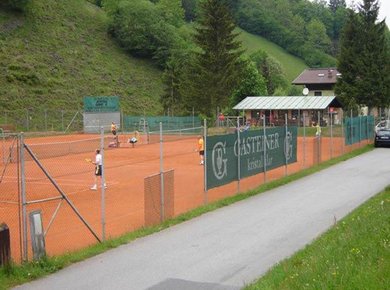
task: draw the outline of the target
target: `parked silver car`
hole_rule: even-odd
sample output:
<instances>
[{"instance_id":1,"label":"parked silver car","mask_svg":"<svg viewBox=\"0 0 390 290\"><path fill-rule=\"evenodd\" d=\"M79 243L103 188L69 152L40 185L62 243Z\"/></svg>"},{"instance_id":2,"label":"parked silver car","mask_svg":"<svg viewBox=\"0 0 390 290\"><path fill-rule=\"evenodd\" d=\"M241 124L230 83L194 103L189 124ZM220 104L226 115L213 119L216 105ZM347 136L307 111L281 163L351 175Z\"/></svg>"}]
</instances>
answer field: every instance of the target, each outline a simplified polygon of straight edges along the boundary
<instances>
[{"instance_id":1,"label":"parked silver car","mask_svg":"<svg viewBox=\"0 0 390 290\"><path fill-rule=\"evenodd\" d=\"M383 129L379 129L375 132L375 136L374 145L375 147L386 146L390 146L390 128L381 128Z\"/></svg>"},{"instance_id":2,"label":"parked silver car","mask_svg":"<svg viewBox=\"0 0 390 290\"><path fill-rule=\"evenodd\" d=\"M383 120L379 122L375 127L375 132L377 132L381 129L390 129L390 120Z\"/></svg>"}]
</instances>

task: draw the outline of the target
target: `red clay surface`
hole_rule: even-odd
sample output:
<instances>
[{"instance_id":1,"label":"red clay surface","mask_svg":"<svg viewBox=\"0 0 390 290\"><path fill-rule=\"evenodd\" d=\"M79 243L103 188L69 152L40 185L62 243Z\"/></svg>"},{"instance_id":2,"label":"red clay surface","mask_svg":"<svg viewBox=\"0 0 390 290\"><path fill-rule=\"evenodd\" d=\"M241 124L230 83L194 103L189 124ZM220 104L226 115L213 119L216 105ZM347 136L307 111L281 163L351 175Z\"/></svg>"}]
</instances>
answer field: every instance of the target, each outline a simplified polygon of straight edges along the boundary
<instances>
[{"instance_id":1,"label":"red clay surface","mask_svg":"<svg viewBox=\"0 0 390 290\"><path fill-rule=\"evenodd\" d=\"M199 165L199 154L195 151L197 143L196 137L192 138L163 143L164 160L160 162L160 144L138 144L133 148L107 148L104 153L106 182L108 187L105 191L105 207L102 211L102 190L94 191L89 190L94 181L94 165L85 162L85 158L94 158L94 150L83 153L45 159L40 159L44 167L98 236L102 238L103 220L102 214L104 210L105 238L115 237L145 226L145 209L144 182L145 177L159 173L161 164L165 171L174 169L174 188L173 201L166 201L167 204L173 204L175 216L204 204L206 200L212 202L238 193L238 187L241 192L255 188L263 183L266 177L267 182L298 171L313 165L314 138L298 139L298 162L293 164L251 177L204 192L203 166ZM37 209L42 212L43 226L46 236L46 250L49 255L56 255L82 248L98 242L64 200L56 199L44 202L40 200L61 196L34 161L25 161L26 191L28 205L27 214ZM11 253L13 260L17 262L21 261L20 224L19 186L17 182L18 171L15 163L8 164L4 170L3 156L0 156L0 178L0 220L9 226L11 234ZM344 146L342 138L322 138L321 162L340 155L366 144L366 142L352 146ZM26 140L26 144L35 144L85 139L87 135L68 135L66 136L45 137ZM29 260L32 256L31 238L28 232ZM160 206L156 200L155 209L158 213ZM46 152L50 152L49 145ZM10 146L7 142L4 147Z\"/></svg>"}]
</instances>

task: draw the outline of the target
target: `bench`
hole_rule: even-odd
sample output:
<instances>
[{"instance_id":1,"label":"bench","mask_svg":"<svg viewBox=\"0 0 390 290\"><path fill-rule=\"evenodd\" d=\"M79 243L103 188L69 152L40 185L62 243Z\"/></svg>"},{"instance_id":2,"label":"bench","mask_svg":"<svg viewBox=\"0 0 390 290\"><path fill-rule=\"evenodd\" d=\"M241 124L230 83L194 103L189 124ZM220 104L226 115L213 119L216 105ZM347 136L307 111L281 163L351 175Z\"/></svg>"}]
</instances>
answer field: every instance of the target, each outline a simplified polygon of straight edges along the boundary
<instances>
[{"instance_id":1,"label":"bench","mask_svg":"<svg viewBox=\"0 0 390 290\"><path fill-rule=\"evenodd\" d=\"M0 124L0 133L10 133L15 132L16 128L15 125L11 124Z\"/></svg>"}]
</instances>

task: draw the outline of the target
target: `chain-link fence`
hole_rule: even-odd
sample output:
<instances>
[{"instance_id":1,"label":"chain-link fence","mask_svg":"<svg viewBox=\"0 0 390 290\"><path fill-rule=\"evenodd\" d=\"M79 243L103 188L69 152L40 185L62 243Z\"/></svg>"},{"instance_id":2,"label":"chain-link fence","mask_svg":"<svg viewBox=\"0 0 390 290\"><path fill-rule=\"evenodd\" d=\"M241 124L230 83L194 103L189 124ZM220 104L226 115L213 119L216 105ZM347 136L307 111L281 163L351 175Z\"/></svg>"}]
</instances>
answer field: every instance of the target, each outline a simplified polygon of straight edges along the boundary
<instances>
[{"instance_id":1,"label":"chain-link fence","mask_svg":"<svg viewBox=\"0 0 390 290\"><path fill-rule=\"evenodd\" d=\"M30 109L23 109L8 111L0 111L0 127L3 125L12 125L14 131L17 132L54 132L52 131L61 132L79 132L83 130L83 112L76 110L53 110L32 108Z\"/></svg>"},{"instance_id":2,"label":"chain-link fence","mask_svg":"<svg viewBox=\"0 0 390 290\"><path fill-rule=\"evenodd\" d=\"M109 238L118 236L145 226L152 225L200 206L256 187L260 185L301 170L364 146L372 141L373 124L372 118L347 120L336 126L331 124L327 127L301 127L286 118L284 125L279 127L266 126L251 128L238 121L238 127L233 125L223 133L219 128L207 128L206 123L199 129L175 137L174 141L168 142L172 138L161 122L155 143L136 143L129 146L110 146L115 138L101 131L99 136L69 135L27 138L23 135L1 134L0 161L0 224L5 223L10 230L12 259L16 262L38 258L44 255L58 255L83 248ZM349 144L347 133L357 131L350 129L348 124L359 124L361 129L367 128L366 134L359 134L359 140L354 135L351 139L354 144ZM204 137L205 165L200 164L198 141L199 134ZM96 175L96 162L102 164L102 175ZM100 149L100 158L96 154L96 149Z\"/></svg>"},{"instance_id":3,"label":"chain-link fence","mask_svg":"<svg viewBox=\"0 0 390 290\"><path fill-rule=\"evenodd\" d=\"M20 239L21 235L21 225L20 227L21 218L20 214L21 210L20 206L21 204L19 192L20 188L20 177L19 158L17 152L20 145L20 141L17 135L9 134L0 134L0 212L0 224L5 223L10 230L10 237L12 252L12 258L17 261L20 261L21 255Z\"/></svg>"}]
</instances>

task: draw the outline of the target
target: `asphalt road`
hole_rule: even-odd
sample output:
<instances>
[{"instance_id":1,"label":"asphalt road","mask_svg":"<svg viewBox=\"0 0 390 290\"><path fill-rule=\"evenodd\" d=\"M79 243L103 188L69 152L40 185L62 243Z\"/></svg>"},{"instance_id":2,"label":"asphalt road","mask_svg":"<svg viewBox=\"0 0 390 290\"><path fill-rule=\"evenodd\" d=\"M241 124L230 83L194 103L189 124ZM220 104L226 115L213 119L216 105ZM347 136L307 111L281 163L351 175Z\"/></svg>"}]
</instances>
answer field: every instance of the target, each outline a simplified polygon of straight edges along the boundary
<instances>
[{"instance_id":1,"label":"asphalt road","mask_svg":"<svg viewBox=\"0 0 390 290\"><path fill-rule=\"evenodd\" d=\"M349 160L310 176L262 194L215 211L147 237L139 239L133 242L71 266L47 277L21 286L15 289L129 289L140 290L144 289L161 290L237 290L265 273L271 266L296 252L314 239L355 208L390 184L390 150L381 148Z\"/></svg>"}]
</instances>

